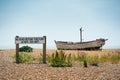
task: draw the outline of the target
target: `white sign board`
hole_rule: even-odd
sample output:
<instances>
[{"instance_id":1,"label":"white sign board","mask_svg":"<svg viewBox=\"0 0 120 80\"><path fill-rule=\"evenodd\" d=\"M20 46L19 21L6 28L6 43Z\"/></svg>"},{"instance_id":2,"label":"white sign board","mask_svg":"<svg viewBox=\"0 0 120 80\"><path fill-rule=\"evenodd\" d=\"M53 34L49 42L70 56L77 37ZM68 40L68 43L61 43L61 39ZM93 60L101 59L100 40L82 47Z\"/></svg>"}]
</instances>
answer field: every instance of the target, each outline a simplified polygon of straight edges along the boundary
<instances>
[{"instance_id":1,"label":"white sign board","mask_svg":"<svg viewBox=\"0 0 120 80\"><path fill-rule=\"evenodd\" d=\"M41 44L45 43L45 41L44 37L16 37L15 40L15 44Z\"/></svg>"}]
</instances>

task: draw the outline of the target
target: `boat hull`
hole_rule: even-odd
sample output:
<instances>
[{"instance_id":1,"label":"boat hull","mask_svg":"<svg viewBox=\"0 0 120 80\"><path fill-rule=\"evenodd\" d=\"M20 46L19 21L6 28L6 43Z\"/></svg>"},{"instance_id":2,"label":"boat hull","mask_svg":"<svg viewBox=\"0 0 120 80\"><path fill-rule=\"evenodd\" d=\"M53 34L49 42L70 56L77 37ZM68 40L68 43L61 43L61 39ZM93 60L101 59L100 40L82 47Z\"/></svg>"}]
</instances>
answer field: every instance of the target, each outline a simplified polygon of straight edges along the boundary
<instances>
[{"instance_id":1,"label":"boat hull","mask_svg":"<svg viewBox=\"0 0 120 80\"><path fill-rule=\"evenodd\" d=\"M96 40L85 42L71 42L59 41L55 41L57 49L60 50L100 50L103 45L104 45L106 40L104 39L96 39Z\"/></svg>"}]
</instances>

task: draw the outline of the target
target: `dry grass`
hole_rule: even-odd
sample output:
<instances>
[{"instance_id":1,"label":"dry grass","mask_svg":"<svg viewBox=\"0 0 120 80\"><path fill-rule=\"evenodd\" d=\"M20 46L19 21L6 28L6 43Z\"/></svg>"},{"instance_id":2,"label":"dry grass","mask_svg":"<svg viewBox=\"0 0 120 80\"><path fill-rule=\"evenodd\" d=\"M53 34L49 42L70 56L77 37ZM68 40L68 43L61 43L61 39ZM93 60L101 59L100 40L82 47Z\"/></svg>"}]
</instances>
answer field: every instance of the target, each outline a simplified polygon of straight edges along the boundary
<instances>
[{"instance_id":1,"label":"dry grass","mask_svg":"<svg viewBox=\"0 0 120 80\"><path fill-rule=\"evenodd\" d=\"M86 52L84 53L88 55L88 56L97 55L102 56L100 55L109 54L110 55L115 53L119 53L120 55L120 49L116 49L118 50L109 50L95 51L85 51L71 50L62 50L66 53L64 54L70 54L71 52L72 55L76 55L82 52ZM8 54L5 56L13 56L15 54L15 50L14 49L11 49L7 50L0 50L0 53ZM32 53L33 54L31 55L36 57L42 54L42 49L34 49ZM56 51L57 50L49 50L49 49L46 51L47 55L50 55ZM58 49L57 51L59 51Z\"/></svg>"},{"instance_id":2,"label":"dry grass","mask_svg":"<svg viewBox=\"0 0 120 80\"><path fill-rule=\"evenodd\" d=\"M117 50L109 50L95 51L85 51L71 50L62 50L66 53L64 54L70 54L76 56L79 54L84 53L88 56L93 56L98 55L100 57L105 55L109 55L107 56L112 55L118 53L116 54L120 54L120 50L119 49ZM15 53L15 50L13 49L9 49L11 50L4 50L0 51L0 53L4 53L4 56L8 57L12 57ZM34 49L32 53L32 56L36 58L40 56L42 56L42 51L44 50L40 49ZM48 56L49 55L50 55L56 51L57 50L49 50L48 48L46 52ZM57 51L59 51L58 49Z\"/></svg>"}]
</instances>

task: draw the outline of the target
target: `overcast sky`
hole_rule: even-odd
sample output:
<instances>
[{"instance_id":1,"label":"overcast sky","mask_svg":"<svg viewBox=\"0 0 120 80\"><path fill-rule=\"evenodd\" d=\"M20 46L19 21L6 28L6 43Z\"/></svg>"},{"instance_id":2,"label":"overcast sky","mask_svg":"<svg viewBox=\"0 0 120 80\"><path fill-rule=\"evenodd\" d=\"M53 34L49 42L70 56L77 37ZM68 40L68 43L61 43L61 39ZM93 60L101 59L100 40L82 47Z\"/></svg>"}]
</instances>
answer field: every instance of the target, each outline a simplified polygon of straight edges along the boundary
<instances>
[{"instance_id":1,"label":"overcast sky","mask_svg":"<svg viewBox=\"0 0 120 80\"><path fill-rule=\"evenodd\" d=\"M83 32L83 41L88 41L97 39L102 38L109 39L106 43L103 48L120 48L120 36L119 38L120 32L120 0L0 0L0 49L4 49L15 48L15 39L14 39L16 35L24 37L35 37L47 35L47 48L52 49L56 49L56 44L55 46L54 40L69 41L80 41L79 38L79 31L80 27L82 27L84 31ZM30 45L36 48L42 47L42 45L37 44L39 45Z\"/></svg>"}]
</instances>

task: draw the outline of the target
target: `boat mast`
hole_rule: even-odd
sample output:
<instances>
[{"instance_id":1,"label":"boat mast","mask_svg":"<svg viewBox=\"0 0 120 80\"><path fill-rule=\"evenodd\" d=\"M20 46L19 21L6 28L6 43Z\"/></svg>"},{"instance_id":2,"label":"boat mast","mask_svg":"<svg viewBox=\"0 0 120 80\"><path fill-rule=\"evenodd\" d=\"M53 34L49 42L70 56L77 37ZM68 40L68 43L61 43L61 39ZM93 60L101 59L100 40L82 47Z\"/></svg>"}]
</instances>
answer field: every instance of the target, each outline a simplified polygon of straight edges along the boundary
<instances>
[{"instance_id":1,"label":"boat mast","mask_svg":"<svg viewBox=\"0 0 120 80\"><path fill-rule=\"evenodd\" d=\"M82 42L82 26L80 29L80 42Z\"/></svg>"}]
</instances>

